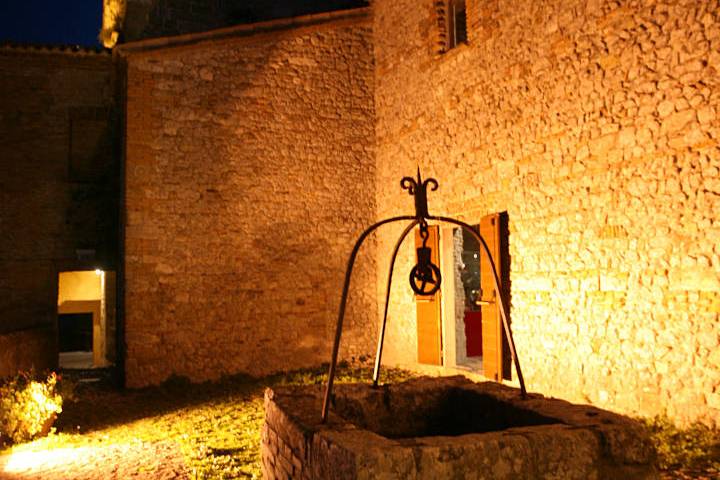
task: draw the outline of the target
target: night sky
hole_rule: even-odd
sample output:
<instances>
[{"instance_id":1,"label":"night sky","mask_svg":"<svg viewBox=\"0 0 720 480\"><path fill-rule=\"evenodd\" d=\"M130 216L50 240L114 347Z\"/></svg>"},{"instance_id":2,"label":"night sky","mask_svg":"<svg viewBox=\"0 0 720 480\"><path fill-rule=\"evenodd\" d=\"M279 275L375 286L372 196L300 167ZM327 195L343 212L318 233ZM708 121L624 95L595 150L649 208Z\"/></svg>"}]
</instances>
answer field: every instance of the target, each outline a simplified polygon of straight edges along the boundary
<instances>
[{"instance_id":1,"label":"night sky","mask_svg":"<svg viewBox=\"0 0 720 480\"><path fill-rule=\"evenodd\" d=\"M101 27L102 0L0 0L0 42L67 45L100 46L97 37Z\"/></svg>"},{"instance_id":2,"label":"night sky","mask_svg":"<svg viewBox=\"0 0 720 480\"><path fill-rule=\"evenodd\" d=\"M64 45L77 45L95 47L100 46L97 37L101 27L102 9L102 0L0 0L0 42ZM362 6L367 5L367 0L229 0L228 5L242 8L229 9L230 16L228 24L243 23L268 19ZM240 12L237 18L231 17L234 10Z\"/></svg>"}]
</instances>

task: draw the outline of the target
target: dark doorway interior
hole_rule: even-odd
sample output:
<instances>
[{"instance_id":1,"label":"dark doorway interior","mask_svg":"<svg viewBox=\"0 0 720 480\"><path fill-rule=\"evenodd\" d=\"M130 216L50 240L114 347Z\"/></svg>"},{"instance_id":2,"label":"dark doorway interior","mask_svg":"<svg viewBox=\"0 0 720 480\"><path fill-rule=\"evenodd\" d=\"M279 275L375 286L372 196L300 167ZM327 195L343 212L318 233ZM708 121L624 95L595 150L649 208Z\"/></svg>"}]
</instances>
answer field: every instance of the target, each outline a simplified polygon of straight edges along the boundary
<instances>
[{"instance_id":1,"label":"dark doorway interior","mask_svg":"<svg viewBox=\"0 0 720 480\"><path fill-rule=\"evenodd\" d=\"M59 326L59 352L75 352L79 351L88 352L92 352L93 348L92 340L93 340L93 313L71 313L67 314L58 314Z\"/></svg>"},{"instance_id":2,"label":"dark doorway interior","mask_svg":"<svg viewBox=\"0 0 720 480\"><path fill-rule=\"evenodd\" d=\"M482 370L482 320L481 307L477 302L482 298L481 283L480 259L481 255L479 243L473 236L462 229L453 230L454 242L456 277L456 293L455 297L456 309L456 365L478 371ZM480 228L476 224L475 228Z\"/></svg>"}]
</instances>

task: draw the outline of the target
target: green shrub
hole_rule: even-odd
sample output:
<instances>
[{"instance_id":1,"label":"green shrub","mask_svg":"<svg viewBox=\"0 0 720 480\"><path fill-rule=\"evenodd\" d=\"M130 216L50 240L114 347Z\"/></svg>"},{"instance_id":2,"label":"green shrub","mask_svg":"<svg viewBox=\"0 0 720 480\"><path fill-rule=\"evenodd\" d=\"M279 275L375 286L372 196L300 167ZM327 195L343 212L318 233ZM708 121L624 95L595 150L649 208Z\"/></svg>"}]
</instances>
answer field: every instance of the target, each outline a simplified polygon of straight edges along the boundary
<instances>
[{"instance_id":1,"label":"green shrub","mask_svg":"<svg viewBox=\"0 0 720 480\"><path fill-rule=\"evenodd\" d=\"M694 424L682 430L676 426L668 419L664 417L657 417L645 421L658 453L658 461L660 469L698 469L720 471L720 430L698 423Z\"/></svg>"},{"instance_id":2,"label":"green shrub","mask_svg":"<svg viewBox=\"0 0 720 480\"><path fill-rule=\"evenodd\" d=\"M58 391L58 377L54 372L49 374L46 378L37 378L33 372L20 372L15 376L8 379L0 386L0 443L20 443L48 433L56 417L62 410L62 397Z\"/></svg>"}]
</instances>

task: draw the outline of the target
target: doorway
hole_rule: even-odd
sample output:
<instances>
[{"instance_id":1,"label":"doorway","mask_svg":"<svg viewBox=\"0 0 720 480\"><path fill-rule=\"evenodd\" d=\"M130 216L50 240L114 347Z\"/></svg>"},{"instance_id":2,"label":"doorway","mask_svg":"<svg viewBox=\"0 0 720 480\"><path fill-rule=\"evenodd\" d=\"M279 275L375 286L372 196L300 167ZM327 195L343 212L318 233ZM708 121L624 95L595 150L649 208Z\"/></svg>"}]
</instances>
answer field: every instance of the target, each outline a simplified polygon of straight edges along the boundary
<instances>
[{"instance_id":1,"label":"doorway","mask_svg":"<svg viewBox=\"0 0 720 480\"><path fill-rule=\"evenodd\" d=\"M481 254L479 242L471 234L460 228L454 228L452 232L453 246L453 281L455 305L454 318L455 342L455 365L475 371L482 371L483 346L482 341L482 315L481 306L478 302L481 298L480 258Z\"/></svg>"},{"instance_id":2,"label":"doorway","mask_svg":"<svg viewBox=\"0 0 720 480\"><path fill-rule=\"evenodd\" d=\"M58 300L57 305L58 325L59 367L65 369L88 369L108 367L115 363L115 333L116 317L115 294L115 272L99 270L60 272L58 278Z\"/></svg>"},{"instance_id":3,"label":"doorway","mask_svg":"<svg viewBox=\"0 0 720 480\"><path fill-rule=\"evenodd\" d=\"M501 319L500 304L497 299L491 265L481 246L474 236L460 227L445 227L441 228L439 245L441 268L443 276L442 301L443 363L449 367L480 374L492 380L511 379L511 358ZM510 296L508 240L509 236L507 212L484 216L473 227L479 230L489 249L499 276L505 304L509 305Z\"/></svg>"}]
</instances>

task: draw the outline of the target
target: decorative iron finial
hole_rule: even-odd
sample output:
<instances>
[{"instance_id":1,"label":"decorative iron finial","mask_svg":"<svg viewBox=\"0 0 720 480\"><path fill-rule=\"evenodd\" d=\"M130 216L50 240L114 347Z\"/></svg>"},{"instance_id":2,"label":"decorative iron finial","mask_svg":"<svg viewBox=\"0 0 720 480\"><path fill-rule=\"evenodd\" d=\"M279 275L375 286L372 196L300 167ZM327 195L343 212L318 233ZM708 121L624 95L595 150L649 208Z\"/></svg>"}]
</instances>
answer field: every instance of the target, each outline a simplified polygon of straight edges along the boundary
<instances>
[{"instance_id":1,"label":"decorative iron finial","mask_svg":"<svg viewBox=\"0 0 720 480\"><path fill-rule=\"evenodd\" d=\"M429 178L423 181L418 165L417 174L417 179L407 176L402 178L400 184L402 189L408 190L409 194L415 197L416 219L424 219L429 217L427 199L427 189L429 185L432 191L437 190L439 186L438 182L433 178Z\"/></svg>"}]
</instances>

